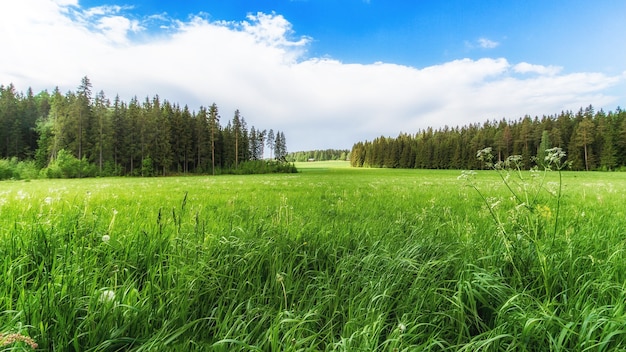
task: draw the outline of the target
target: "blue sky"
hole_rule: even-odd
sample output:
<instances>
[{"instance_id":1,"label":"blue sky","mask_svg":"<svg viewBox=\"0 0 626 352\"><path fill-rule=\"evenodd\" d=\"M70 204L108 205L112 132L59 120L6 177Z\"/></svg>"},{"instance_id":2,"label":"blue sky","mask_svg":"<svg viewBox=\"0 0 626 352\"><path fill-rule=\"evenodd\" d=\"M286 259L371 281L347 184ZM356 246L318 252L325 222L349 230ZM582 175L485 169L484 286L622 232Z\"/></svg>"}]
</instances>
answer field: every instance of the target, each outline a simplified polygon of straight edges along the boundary
<instances>
[{"instance_id":1,"label":"blue sky","mask_svg":"<svg viewBox=\"0 0 626 352\"><path fill-rule=\"evenodd\" d=\"M185 20L191 15L204 14L209 20L242 21L247 14L261 12L268 14L274 12L283 16L289 21L296 36L308 36L313 39L307 51L310 57L332 57L347 63L372 63L378 61L421 67L463 58L504 57L512 61L523 61L562 66L571 72L593 70L618 73L626 67L626 1L620 0L512 0L444 0L298 0L160 1L88 0L79 3L87 7L115 4L134 7L126 12L137 18L166 13L170 18ZM495 46L481 45L481 38L493 42Z\"/></svg>"},{"instance_id":2,"label":"blue sky","mask_svg":"<svg viewBox=\"0 0 626 352\"><path fill-rule=\"evenodd\" d=\"M626 103L626 0L485 1L327 0L221 1L23 0L0 3L0 32L9 33L0 38L0 46L16 55L0 57L0 84L14 83L17 89L76 89L82 76L89 76L96 90L102 89L110 97L159 96L193 109L216 102L224 119L229 119L238 108L251 126L285 131L289 149L350 148L354 142L402 132L415 133L419 128L463 125L486 120L557 113L564 109L576 110L589 104L610 111Z\"/></svg>"}]
</instances>

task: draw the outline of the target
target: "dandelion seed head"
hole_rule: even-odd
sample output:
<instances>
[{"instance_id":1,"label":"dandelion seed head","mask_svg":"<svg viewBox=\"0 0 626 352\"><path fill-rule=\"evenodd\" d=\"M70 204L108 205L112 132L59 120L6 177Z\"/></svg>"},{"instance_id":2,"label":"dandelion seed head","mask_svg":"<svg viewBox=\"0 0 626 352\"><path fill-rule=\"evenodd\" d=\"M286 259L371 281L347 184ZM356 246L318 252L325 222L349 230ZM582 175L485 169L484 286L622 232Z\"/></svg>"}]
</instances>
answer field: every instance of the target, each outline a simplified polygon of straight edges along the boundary
<instances>
[{"instance_id":1,"label":"dandelion seed head","mask_svg":"<svg viewBox=\"0 0 626 352\"><path fill-rule=\"evenodd\" d=\"M100 295L99 297L99 301L102 303L112 302L115 298L115 292L112 290L103 290Z\"/></svg>"},{"instance_id":2,"label":"dandelion seed head","mask_svg":"<svg viewBox=\"0 0 626 352\"><path fill-rule=\"evenodd\" d=\"M102 236L102 241L104 242L108 242L110 240L110 236L105 234L105 235Z\"/></svg>"}]
</instances>

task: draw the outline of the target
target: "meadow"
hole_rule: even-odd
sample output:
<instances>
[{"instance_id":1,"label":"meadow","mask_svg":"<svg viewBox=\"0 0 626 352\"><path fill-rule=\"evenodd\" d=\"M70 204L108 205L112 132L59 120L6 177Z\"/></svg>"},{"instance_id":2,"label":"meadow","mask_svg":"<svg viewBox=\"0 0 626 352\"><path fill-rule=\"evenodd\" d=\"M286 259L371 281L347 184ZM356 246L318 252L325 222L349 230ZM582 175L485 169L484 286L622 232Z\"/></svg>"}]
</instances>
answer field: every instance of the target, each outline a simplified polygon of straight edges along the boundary
<instances>
[{"instance_id":1,"label":"meadow","mask_svg":"<svg viewBox=\"0 0 626 352\"><path fill-rule=\"evenodd\" d=\"M0 347L15 350L32 350L31 341L41 350L90 351L563 351L595 351L626 350L626 173L527 172L505 174L490 170L470 172L434 170L351 169L340 163L301 163L297 174L270 175L8 181L0 182Z\"/></svg>"}]
</instances>

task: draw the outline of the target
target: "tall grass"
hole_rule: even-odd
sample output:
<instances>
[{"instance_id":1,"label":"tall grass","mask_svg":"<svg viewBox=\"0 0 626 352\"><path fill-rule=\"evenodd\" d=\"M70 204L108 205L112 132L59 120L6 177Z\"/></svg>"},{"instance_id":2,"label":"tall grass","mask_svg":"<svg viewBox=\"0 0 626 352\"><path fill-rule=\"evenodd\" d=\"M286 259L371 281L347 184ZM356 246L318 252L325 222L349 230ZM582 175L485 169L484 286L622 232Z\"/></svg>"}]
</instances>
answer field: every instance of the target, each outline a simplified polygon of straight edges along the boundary
<instances>
[{"instance_id":1,"label":"tall grass","mask_svg":"<svg viewBox=\"0 0 626 352\"><path fill-rule=\"evenodd\" d=\"M544 188L558 181L557 173L547 173L533 208L521 209L495 171L479 171L473 179L474 188L467 188L454 171L366 170L330 168L291 175L273 175L132 179L8 181L0 183L0 333L32 337L40 350L102 351L130 350L135 351L329 350L450 351L501 350L530 351L561 350L589 351L625 349L626 258L624 242L626 178L624 174L563 173L558 226L555 231L556 196ZM20 341L2 346L27 350L32 347Z\"/></svg>"}]
</instances>

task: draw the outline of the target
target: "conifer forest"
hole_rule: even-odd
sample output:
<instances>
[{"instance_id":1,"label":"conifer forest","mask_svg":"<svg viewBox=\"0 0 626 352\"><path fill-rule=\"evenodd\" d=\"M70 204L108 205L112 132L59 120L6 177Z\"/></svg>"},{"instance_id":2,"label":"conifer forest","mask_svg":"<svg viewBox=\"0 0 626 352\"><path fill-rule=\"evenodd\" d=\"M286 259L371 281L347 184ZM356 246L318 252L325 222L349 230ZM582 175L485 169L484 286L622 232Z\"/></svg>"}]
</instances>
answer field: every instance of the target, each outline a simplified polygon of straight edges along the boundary
<instances>
[{"instance_id":1,"label":"conifer forest","mask_svg":"<svg viewBox=\"0 0 626 352\"><path fill-rule=\"evenodd\" d=\"M17 163L26 163L31 174L39 172L45 177L79 177L102 176L152 176L173 174L229 172L238 169L245 169L245 164L262 160L268 156L272 159L281 160L288 154L284 132L248 126L242 114L237 109L230 119L222 119L216 103L193 112L188 106L181 106L156 96L142 100L135 97L128 102L123 101L117 96L111 101L102 90L94 94L89 77L84 77L76 90L63 93L57 88L51 93L45 90L35 95L30 87L25 94L18 92L12 84L0 87L0 162L8 165L0 166L0 179L11 177Z\"/></svg>"},{"instance_id":2,"label":"conifer forest","mask_svg":"<svg viewBox=\"0 0 626 352\"><path fill-rule=\"evenodd\" d=\"M516 120L488 121L482 124L472 124L461 127L428 128L413 134L401 133L397 138L381 137L368 141L355 143L351 152L351 165L357 167L412 168L423 169L479 169L485 166L476 157L476 151L491 147L498 162L502 161L513 155L521 155L523 168L539 167L544 162L546 150L555 147L561 148L568 156L567 160L572 170L617 170L626 168L626 112L619 107L614 111L596 111L590 104L587 108L581 108L575 113L571 111L563 111L558 114L531 117L527 115Z\"/></svg>"}]
</instances>

